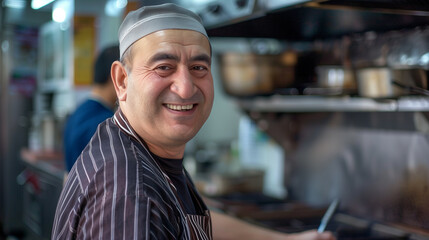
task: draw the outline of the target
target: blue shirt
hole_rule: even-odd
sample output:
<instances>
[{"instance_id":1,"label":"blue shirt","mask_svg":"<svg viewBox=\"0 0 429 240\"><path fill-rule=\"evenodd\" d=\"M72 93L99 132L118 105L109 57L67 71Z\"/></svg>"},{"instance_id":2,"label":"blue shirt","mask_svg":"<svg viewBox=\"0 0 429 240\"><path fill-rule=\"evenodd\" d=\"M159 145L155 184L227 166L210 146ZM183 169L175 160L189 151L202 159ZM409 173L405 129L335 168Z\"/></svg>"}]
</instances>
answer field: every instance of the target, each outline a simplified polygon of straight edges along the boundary
<instances>
[{"instance_id":1,"label":"blue shirt","mask_svg":"<svg viewBox=\"0 0 429 240\"><path fill-rule=\"evenodd\" d=\"M96 131L99 124L108 118L113 117L113 111L102 103L95 99L88 99L81 104L73 113L67 120L65 127L64 136L64 143L65 161L67 170L70 171L73 165L78 157L82 151Z\"/></svg>"}]
</instances>

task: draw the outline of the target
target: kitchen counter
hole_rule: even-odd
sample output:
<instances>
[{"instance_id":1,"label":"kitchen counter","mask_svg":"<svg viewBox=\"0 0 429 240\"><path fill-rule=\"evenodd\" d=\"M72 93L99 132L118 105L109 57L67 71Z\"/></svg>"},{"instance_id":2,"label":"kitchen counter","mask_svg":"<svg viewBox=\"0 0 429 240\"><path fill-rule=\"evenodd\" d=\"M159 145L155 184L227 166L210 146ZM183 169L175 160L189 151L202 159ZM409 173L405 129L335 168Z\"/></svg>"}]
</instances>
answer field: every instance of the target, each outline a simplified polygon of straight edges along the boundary
<instances>
[{"instance_id":1,"label":"kitchen counter","mask_svg":"<svg viewBox=\"0 0 429 240\"><path fill-rule=\"evenodd\" d=\"M312 206L305 203L296 201L283 199L274 199L259 193L235 193L222 196L212 197L205 196L204 199L209 208L219 209L227 214L241 219L248 222L274 230L287 233L294 233L301 232L318 228L324 215L327 210L328 206ZM344 210L337 209L334 213L332 219L328 222L326 230L331 232L336 236L338 240L359 240L363 239L372 240L429 240L429 232L416 228L407 227L403 225L386 222L382 222L351 214Z\"/></svg>"},{"instance_id":2,"label":"kitchen counter","mask_svg":"<svg viewBox=\"0 0 429 240\"><path fill-rule=\"evenodd\" d=\"M65 171L64 162L62 153L57 152L37 151L32 151L28 149L22 149L20 153L21 160L25 165L25 169L17 178L18 183L23 186L24 190L23 199L23 219L26 226L27 232L29 239L40 240L47 240L51 238L52 226L55 214L56 206L64 183Z\"/></svg>"},{"instance_id":3,"label":"kitchen counter","mask_svg":"<svg viewBox=\"0 0 429 240\"><path fill-rule=\"evenodd\" d=\"M34 170L42 172L50 175L62 181L64 178L65 171L65 167L62 153L58 152L48 151L34 151L27 149L21 149L21 158L24 163L28 166Z\"/></svg>"}]
</instances>

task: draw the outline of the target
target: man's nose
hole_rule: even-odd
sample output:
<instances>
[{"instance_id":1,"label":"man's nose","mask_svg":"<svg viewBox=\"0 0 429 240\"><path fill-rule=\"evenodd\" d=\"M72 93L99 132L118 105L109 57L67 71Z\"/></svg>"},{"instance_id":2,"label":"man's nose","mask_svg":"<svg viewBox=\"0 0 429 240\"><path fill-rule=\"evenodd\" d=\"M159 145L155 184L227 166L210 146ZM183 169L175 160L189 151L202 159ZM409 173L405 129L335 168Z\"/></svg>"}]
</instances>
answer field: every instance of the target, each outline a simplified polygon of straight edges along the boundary
<instances>
[{"instance_id":1,"label":"man's nose","mask_svg":"<svg viewBox=\"0 0 429 240\"><path fill-rule=\"evenodd\" d=\"M190 98L195 94L196 90L196 88L194 84L192 76L189 69L185 67L183 67L178 69L174 77L173 82L171 86L171 91L175 93L181 97L182 99L186 99Z\"/></svg>"}]
</instances>

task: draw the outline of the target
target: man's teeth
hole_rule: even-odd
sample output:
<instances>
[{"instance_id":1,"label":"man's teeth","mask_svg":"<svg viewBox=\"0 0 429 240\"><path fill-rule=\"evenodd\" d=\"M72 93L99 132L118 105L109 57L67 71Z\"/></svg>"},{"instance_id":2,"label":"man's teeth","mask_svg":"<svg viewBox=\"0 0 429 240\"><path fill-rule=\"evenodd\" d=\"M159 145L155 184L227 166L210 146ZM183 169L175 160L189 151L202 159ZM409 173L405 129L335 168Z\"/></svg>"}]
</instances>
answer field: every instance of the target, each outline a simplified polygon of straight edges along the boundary
<instances>
[{"instance_id":1,"label":"man's teeth","mask_svg":"<svg viewBox=\"0 0 429 240\"><path fill-rule=\"evenodd\" d=\"M178 111L184 111L189 110L193 108L193 104L185 105L180 105L166 104L166 106L170 109Z\"/></svg>"}]
</instances>

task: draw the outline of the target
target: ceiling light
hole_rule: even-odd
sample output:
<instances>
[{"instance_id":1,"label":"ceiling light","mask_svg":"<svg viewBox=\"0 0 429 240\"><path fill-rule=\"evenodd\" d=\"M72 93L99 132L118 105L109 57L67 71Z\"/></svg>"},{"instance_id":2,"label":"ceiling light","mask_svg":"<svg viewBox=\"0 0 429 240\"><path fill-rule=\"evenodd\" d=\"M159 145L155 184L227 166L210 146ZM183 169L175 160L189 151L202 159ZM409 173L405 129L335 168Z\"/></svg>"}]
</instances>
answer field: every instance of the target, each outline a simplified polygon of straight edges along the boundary
<instances>
[{"instance_id":1,"label":"ceiling light","mask_svg":"<svg viewBox=\"0 0 429 240\"><path fill-rule=\"evenodd\" d=\"M68 21L73 16L74 12L74 1L72 0L57 0L53 5L52 16L52 20L56 22L61 23Z\"/></svg>"},{"instance_id":2,"label":"ceiling light","mask_svg":"<svg viewBox=\"0 0 429 240\"><path fill-rule=\"evenodd\" d=\"M128 0L108 0L105 5L105 14L108 16L113 16L111 17L119 16L121 12L126 6L128 2L126 1Z\"/></svg>"},{"instance_id":3,"label":"ceiling light","mask_svg":"<svg viewBox=\"0 0 429 240\"><path fill-rule=\"evenodd\" d=\"M32 8L36 10L41 8L50 3L54 1L55 0L32 0L31 5Z\"/></svg>"},{"instance_id":4,"label":"ceiling light","mask_svg":"<svg viewBox=\"0 0 429 240\"><path fill-rule=\"evenodd\" d=\"M127 0L116 0L116 7L120 9L125 8L127 6L128 2Z\"/></svg>"},{"instance_id":5,"label":"ceiling light","mask_svg":"<svg viewBox=\"0 0 429 240\"><path fill-rule=\"evenodd\" d=\"M5 2L5 6L9 8L22 9L25 7L26 3L26 1L24 0L6 0Z\"/></svg>"},{"instance_id":6,"label":"ceiling light","mask_svg":"<svg viewBox=\"0 0 429 240\"><path fill-rule=\"evenodd\" d=\"M55 8L52 13L52 19L56 22L62 23L63 22L66 20L66 11L62 8Z\"/></svg>"}]
</instances>

